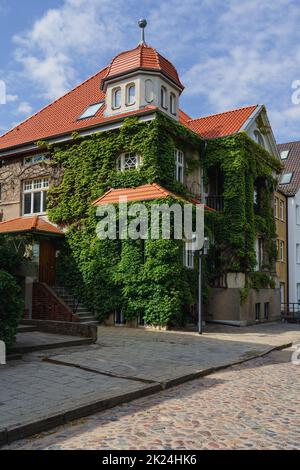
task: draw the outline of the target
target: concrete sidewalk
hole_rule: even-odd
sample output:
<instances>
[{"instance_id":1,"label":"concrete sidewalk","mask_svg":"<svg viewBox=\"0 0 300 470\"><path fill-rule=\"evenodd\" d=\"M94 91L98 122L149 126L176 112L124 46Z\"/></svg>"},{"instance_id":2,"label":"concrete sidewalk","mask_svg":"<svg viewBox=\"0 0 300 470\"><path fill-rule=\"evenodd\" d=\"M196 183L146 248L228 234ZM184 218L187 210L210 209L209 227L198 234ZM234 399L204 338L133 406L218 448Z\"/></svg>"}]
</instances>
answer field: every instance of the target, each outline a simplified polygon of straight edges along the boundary
<instances>
[{"instance_id":1,"label":"concrete sidewalk","mask_svg":"<svg viewBox=\"0 0 300 470\"><path fill-rule=\"evenodd\" d=\"M300 342L300 325L267 324L244 328L217 326L208 327L206 332L202 337L195 333L175 332L156 332L145 330L134 330L123 328L99 328L98 344L37 352L24 356L22 361L13 361L0 369L0 445L4 443L42 431L76 418L90 414L142 396L148 395L162 389L212 372L221 368L265 354L275 348L283 348L294 342Z\"/></svg>"}]
</instances>

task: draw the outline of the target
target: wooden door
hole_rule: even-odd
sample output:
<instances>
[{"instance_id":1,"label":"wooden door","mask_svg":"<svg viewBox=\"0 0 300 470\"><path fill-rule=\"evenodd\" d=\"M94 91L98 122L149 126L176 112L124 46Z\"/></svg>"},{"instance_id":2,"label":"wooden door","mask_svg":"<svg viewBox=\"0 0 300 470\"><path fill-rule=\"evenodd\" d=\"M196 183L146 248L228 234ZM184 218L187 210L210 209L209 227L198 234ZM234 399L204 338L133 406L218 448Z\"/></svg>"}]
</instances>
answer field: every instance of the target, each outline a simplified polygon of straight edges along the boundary
<instances>
[{"instance_id":1,"label":"wooden door","mask_svg":"<svg viewBox=\"0 0 300 470\"><path fill-rule=\"evenodd\" d=\"M39 258L40 262L39 269L39 278L40 282L44 282L51 286L55 285L55 274L56 252L55 243L45 240L40 240L40 254Z\"/></svg>"}]
</instances>

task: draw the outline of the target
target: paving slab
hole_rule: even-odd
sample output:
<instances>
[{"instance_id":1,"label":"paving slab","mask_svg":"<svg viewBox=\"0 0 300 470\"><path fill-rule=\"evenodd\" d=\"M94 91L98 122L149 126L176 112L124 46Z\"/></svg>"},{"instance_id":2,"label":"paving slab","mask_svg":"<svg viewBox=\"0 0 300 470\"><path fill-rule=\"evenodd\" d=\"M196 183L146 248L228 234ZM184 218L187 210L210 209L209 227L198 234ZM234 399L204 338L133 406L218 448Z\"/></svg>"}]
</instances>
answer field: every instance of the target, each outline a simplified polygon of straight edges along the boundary
<instances>
[{"instance_id":1,"label":"paving slab","mask_svg":"<svg viewBox=\"0 0 300 470\"><path fill-rule=\"evenodd\" d=\"M275 348L283 348L294 342L300 342L300 325L270 324L245 328L208 327L204 335L180 332L159 332L121 328L100 328L98 343L67 348L62 344L60 348L33 352L23 356L22 360L12 362L0 368L0 445L53 427L69 420L90 414L158 391L171 386L212 372L218 369L263 355ZM27 338L35 333L27 333L22 335Z\"/></svg>"}]
</instances>

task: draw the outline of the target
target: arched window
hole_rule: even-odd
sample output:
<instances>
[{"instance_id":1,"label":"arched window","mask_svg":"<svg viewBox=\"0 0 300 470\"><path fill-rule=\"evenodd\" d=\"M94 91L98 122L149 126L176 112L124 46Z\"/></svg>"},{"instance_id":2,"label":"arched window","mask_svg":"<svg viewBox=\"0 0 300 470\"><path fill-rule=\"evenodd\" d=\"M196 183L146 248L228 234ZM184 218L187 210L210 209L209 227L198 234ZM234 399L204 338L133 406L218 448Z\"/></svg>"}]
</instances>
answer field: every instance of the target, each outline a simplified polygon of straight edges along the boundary
<instances>
[{"instance_id":1,"label":"arched window","mask_svg":"<svg viewBox=\"0 0 300 470\"><path fill-rule=\"evenodd\" d=\"M117 167L117 171L121 171L121 172L139 168L141 164L141 158L139 155L132 153L122 153L117 159L116 165Z\"/></svg>"},{"instance_id":2,"label":"arched window","mask_svg":"<svg viewBox=\"0 0 300 470\"><path fill-rule=\"evenodd\" d=\"M135 102L135 84L129 84L126 89L126 104L129 105L133 105Z\"/></svg>"},{"instance_id":3,"label":"arched window","mask_svg":"<svg viewBox=\"0 0 300 470\"><path fill-rule=\"evenodd\" d=\"M265 148L265 145L263 137L261 133L257 130L253 132L255 133L254 134L256 142L264 148Z\"/></svg>"},{"instance_id":4,"label":"arched window","mask_svg":"<svg viewBox=\"0 0 300 470\"><path fill-rule=\"evenodd\" d=\"M151 79L146 79L145 82L145 98L146 102L150 103L153 101L154 97L153 83Z\"/></svg>"},{"instance_id":5,"label":"arched window","mask_svg":"<svg viewBox=\"0 0 300 470\"><path fill-rule=\"evenodd\" d=\"M174 93L170 93L170 111L174 116L176 113L176 97Z\"/></svg>"},{"instance_id":6,"label":"arched window","mask_svg":"<svg viewBox=\"0 0 300 470\"><path fill-rule=\"evenodd\" d=\"M166 102L167 95L167 91L165 87L163 85L161 88L161 107L165 108L166 110L167 108L167 100Z\"/></svg>"},{"instance_id":7,"label":"arched window","mask_svg":"<svg viewBox=\"0 0 300 470\"><path fill-rule=\"evenodd\" d=\"M117 109L121 107L121 88L119 87L114 89L113 88L112 95L112 105L113 109Z\"/></svg>"}]
</instances>

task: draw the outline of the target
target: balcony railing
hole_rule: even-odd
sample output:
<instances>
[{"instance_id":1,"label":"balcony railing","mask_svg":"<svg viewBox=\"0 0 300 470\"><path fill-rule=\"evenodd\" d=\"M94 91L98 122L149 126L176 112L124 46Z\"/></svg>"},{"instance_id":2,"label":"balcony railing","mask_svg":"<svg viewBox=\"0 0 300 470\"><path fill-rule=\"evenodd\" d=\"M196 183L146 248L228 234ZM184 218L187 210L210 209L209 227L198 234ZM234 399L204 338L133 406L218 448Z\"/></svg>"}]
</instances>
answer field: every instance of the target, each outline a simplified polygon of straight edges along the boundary
<instances>
[{"instance_id":1,"label":"balcony railing","mask_svg":"<svg viewBox=\"0 0 300 470\"><path fill-rule=\"evenodd\" d=\"M224 209L224 197L222 196L209 196L207 197L206 198L206 205L211 208L217 211L223 211Z\"/></svg>"}]
</instances>

